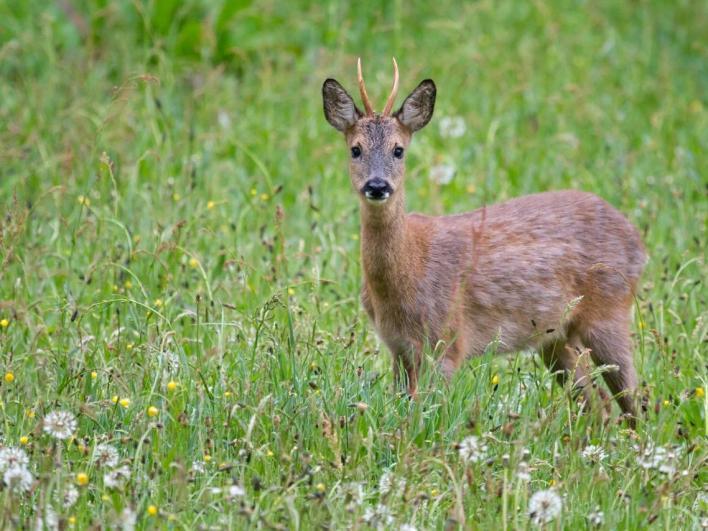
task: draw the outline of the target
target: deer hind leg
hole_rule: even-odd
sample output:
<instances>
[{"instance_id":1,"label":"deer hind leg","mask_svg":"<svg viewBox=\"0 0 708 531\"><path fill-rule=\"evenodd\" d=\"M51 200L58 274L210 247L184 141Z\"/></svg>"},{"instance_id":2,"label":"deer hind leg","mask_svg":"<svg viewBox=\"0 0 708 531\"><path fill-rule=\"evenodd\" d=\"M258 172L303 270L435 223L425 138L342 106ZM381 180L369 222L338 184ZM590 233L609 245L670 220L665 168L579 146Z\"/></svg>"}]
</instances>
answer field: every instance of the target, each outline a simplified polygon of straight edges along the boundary
<instances>
[{"instance_id":1,"label":"deer hind leg","mask_svg":"<svg viewBox=\"0 0 708 531\"><path fill-rule=\"evenodd\" d=\"M617 401L623 413L629 417L630 425L634 427L636 420L636 412L634 400L634 393L637 386L637 377L633 361L630 338L629 321L627 316L623 314L621 318L594 323L585 326L582 335L583 342L591 349L591 356L596 365L600 367L611 365L615 368L607 368L602 374L607 385Z\"/></svg>"},{"instance_id":2,"label":"deer hind leg","mask_svg":"<svg viewBox=\"0 0 708 531\"><path fill-rule=\"evenodd\" d=\"M417 394L418 380L418 375L421 363L421 351L415 347L411 347L406 349L400 349L392 350L393 359L394 379L397 390L405 387L409 395L414 398Z\"/></svg>"},{"instance_id":3,"label":"deer hind leg","mask_svg":"<svg viewBox=\"0 0 708 531\"><path fill-rule=\"evenodd\" d=\"M581 355L582 345L576 336L572 335L566 340L559 339L542 346L540 350L540 354L546 366L555 376L559 385L564 386L568 379L572 376L574 395L582 394L587 405L591 402L592 396L590 390L592 383L589 375L587 359Z\"/></svg>"}]
</instances>

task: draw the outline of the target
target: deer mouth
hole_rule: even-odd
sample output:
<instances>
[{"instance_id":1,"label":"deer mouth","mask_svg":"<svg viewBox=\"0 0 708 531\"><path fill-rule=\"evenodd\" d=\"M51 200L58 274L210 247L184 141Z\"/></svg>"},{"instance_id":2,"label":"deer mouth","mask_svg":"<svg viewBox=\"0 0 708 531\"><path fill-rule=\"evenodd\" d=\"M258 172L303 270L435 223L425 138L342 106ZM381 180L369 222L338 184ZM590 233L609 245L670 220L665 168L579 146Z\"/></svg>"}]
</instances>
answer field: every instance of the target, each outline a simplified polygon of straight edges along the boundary
<instances>
[{"instance_id":1,"label":"deer mouth","mask_svg":"<svg viewBox=\"0 0 708 531\"><path fill-rule=\"evenodd\" d=\"M367 201L372 204L381 204L387 201L393 191L392 187L384 180L380 178L375 178L368 181L364 186L361 191Z\"/></svg>"}]
</instances>

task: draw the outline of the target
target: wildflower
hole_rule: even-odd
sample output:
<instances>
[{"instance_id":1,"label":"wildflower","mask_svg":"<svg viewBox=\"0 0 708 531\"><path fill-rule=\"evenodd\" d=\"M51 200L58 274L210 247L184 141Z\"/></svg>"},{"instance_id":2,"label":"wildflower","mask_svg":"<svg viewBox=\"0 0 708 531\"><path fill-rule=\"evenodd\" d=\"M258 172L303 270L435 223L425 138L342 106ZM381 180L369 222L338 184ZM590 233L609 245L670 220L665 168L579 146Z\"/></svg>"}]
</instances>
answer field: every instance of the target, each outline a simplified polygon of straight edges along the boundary
<instances>
[{"instance_id":1,"label":"wildflower","mask_svg":"<svg viewBox=\"0 0 708 531\"><path fill-rule=\"evenodd\" d=\"M204 461L194 461L192 465L191 470L196 473L204 473L205 471L205 465Z\"/></svg>"},{"instance_id":2,"label":"wildflower","mask_svg":"<svg viewBox=\"0 0 708 531\"><path fill-rule=\"evenodd\" d=\"M464 462L476 463L483 460L486 457L487 445L482 442L477 436L467 436L458 446L458 451L461 458Z\"/></svg>"},{"instance_id":3,"label":"wildflower","mask_svg":"<svg viewBox=\"0 0 708 531\"><path fill-rule=\"evenodd\" d=\"M365 494L363 484L360 482L352 482L344 486L344 489L346 494L353 504L360 507L363 503L365 498Z\"/></svg>"},{"instance_id":4,"label":"wildflower","mask_svg":"<svg viewBox=\"0 0 708 531\"><path fill-rule=\"evenodd\" d=\"M0 320L0 327L5 328L7 328L8 327L10 323L8 319L6 318L4 318Z\"/></svg>"},{"instance_id":5,"label":"wildflower","mask_svg":"<svg viewBox=\"0 0 708 531\"><path fill-rule=\"evenodd\" d=\"M199 261L195 258L190 258L189 262L189 266L192 268L197 268L199 265Z\"/></svg>"},{"instance_id":6,"label":"wildflower","mask_svg":"<svg viewBox=\"0 0 708 531\"><path fill-rule=\"evenodd\" d=\"M675 474L676 470L675 464L678 459L678 455L676 451L672 449L668 449L660 446L656 448L653 444L649 444L644 450L639 452L637 459L639 466L645 469L654 469L660 472L671 476Z\"/></svg>"},{"instance_id":7,"label":"wildflower","mask_svg":"<svg viewBox=\"0 0 708 531\"><path fill-rule=\"evenodd\" d=\"M10 383L14 382L15 378L15 376L13 372L12 371L8 371L7 373L6 371L4 378L5 382L9 384Z\"/></svg>"},{"instance_id":8,"label":"wildflower","mask_svg":"<svg viewBox=\"0 0 708 531\"><path fill-rule=\"evenodd\" d=\"M181 199L181 194L180 194L176 192L174 193L173 193L172 197L175 202L179 202Z\"/></svg>"},{"instance_id":9,"label":"wildflower","mask_svg":"<svg viewBox=\"0 0 708 531\"><path fill-rule=\"evenodd\" d=\"M491 384L495 386L499 384L500 379L498 375L496 373L491 379Z\"/></svg>"},{"instance_id":10,"label":"wildflower","mask_svg":"<svg viewBox=\"0 0 708 531\"><path fill-rule=\"evenodd\" d=\"M25 445L27 445L29 442L29 437L27 436L21 436L19 440L20 444Z\"/></svg>"},{"instance_id":11,"label":"wildflower","mask_svg":"<svg viewBox=\"0 0 708 531\"><path fill-rule=\"evenodd\" d=\"M132 287L132 282L129 280L125 280L124 283L124 288L127 289L131 289Z\"/></svg>"},{"instance_id":12,"label":"wildflower","mask_svg":"<svg viewBox=\"0 0 708 531\"><path fill-rule=\"evenodd\" d=\"M133 531L135 528L137 517L136 513L129 507L125 507L119 516L119 526L122 531Z\"/></svg>"},{"instance_id":13,"label":"wildflower","mask_svg":"<svg viewBox=\"0 0 708 531\"><path fill-rule=\"evenodd\" d=\"M83 195L79 195L77 198L78 203L83 206L87 206L86 207L90 206L90 199Z\"/></svg>"},{"instance_id":14,"label":"wildflower","mask_svg":"<svg viewBox=\"0 0 708 531\"><path fill-rule=\"evenodd\" d=\"M58 439L62 440L70 438L77 429L77 421L72 413L59 410L61 411L52 411L45 416L43 422L43 428L46 433Z\"/></svg>"},{"instance_id":15,"label":"wildflower","mask_svg":"<svg viewBox=\"0 0 708 531\"><path fill-rule=\"evenodd\" d=\"M266 193L262 193L260 196L261 201L266 202L264 201L268 201L269 197L270 196Z\"/></svg>"},{"instance_id":16,"label":"wildflower","mask_svg":"<svg viewBox=\"0 0 708 531\"><path fill-rule=\"evenodd\" d=\"M59 530L59 519L57 514L53 508L49 505L45 507L43 513L38 514L36 522L36 530Z\"/></svg>"},{"instance_id":17,"label":"wildflower","mask_svg":"<svg viewBox=\"0 0 708 531\"><path fill-rule=\"evenodd\" d=\"M80 486L84 486L88 485L89 481L89 477L86 473L82 472L76 474L76 483Z\"/></svg>"},{"instance_id":18,"label":"wildflower","mask_svg":"<svg viewBox=\"0 0 708 531\"><path fill-rule=\"evenodd\" d=\"M171 392L176 390L178 383L172 380L168 382L166 386L167 390Z\"/></svg>"},{"instance_id":19,"label":"wildflower","mask_svg":"<svg viewBox=\"0 0 708 531\"><path fill-rule=\"evenodd\" d=\"M94 450L93 457L93 461L98 465L104 467L113 467L117 465L119 460L119 454L116 448L108 444L98 444Z\"/></svg>"},{"instance_id":20,"label":"wildflower","mask_svg":"<svg viewBox=\"0 0 708 531\"><path fill-rule=\"evenodd\" d=\"M154 417L158 415L159 414L159 410L158 408L154 406L150 406L147 410L147 415L150 417Z\"/></svg>"},{"instance_id":21,"label":"wildflower","mask_svg":"<svg viewBox=\"0 0 708 531\"><path fill-rule=\"evenodd\" d=\"M0 449L0 472L15 467L26 467L29 463L29 459L25 451L19 448L11 447L5 447Z\"/></svg>"},{"instance_id":22,"label":"wildflower","mask_svg":"<svg viewBox=\"0 0 708 531\"><path fill-rule=\"evenodd\" d=\"M315 487L318 492L323 493L325 492L326 488L325 484L320 482Z\"/></svg>"},{"instance_id":23,"label":"wildflower","mask_svg":"<svg viewBox=\"0 0 708 531\"><path fill-rule=\"evenodd\" d=\"M6 487L16 493L22 493L26 492L31 488L33 481L33 476L25 466L17 465L6 469L3 476L3 480Z\"/></svg>"},{"instance_id":24,"label":"wildflower","mask_svg":"<svg viewBox=\"0 0 708 531\"><path fill-rule=\"evenodd\" d=\"M104 474L103 478L104 484L107 488L116 489L122 489L125 484L130 478L131 472L129 466L122 466Z\"/></svg>"},{"instance_id":25,"label":"wildflower","mask_svg":"<svg viewBox=\"0 0 708 531\"><path fill-rule=\"evenodd\" d=\"M378 488L379 492L382 496L394 491L401 491L405 489L406 482L405 478L397 478L390 470L386 470L382 475L379 480Z\"/></svg>"},{"instance_id":26,"label":"wildflower","mask_svg":"<svg viewBox=\"0 0 708 531\"><path fill-rule=\"evenodd\" d=\"M214 208L216 204L215 201L211 200L207 202L207 210L208 208L210 210Z\"/></svg>"},{"instance_id":27,"label":"wildflower","mask_svg":"<svg viewBox=\"0 0 708 531\"><path fill-rule=\"evenodd\" d=\"M524 461L521 461L517 468L517 478L522 481L530 481L531 477L528 464Z\"/></svg>"},{"instance_id":28,"label":"wildflower","mask_svg":"<svg viewBox=\"0 0 708 531\"><path fill-rule=\"evenodd\" d=\"M698 398L703 398L705 395L704 387L700 386L695 388L695 396Z\"/></svg>"},{"instance_id":29,"label":"wildflower","mask_svg":"<svg viewBox=\"0 0 708 531\"><path fill-rule=\"evenodd\" d=\"M529 516L533 524L541 525L548 523L558 517L562 509L562 501L560 496L552 490L541 490L533 494L529 501Z\"/></svg>"},{"instance_id":30,"label":"wildflower","mask_svg":"<svg viewBox=\"0 0 708 531\"><path fill-rule=\"evenodd\" d=\"M378 529L385 529L393 523L394 518L389 508L383 504L379 504L374 507L367 507L363 516L364 521L369 525Z\"/></svg>"},{"instance_id":31,"label":"wildflower","mask_svg":"<svg viewBox=\"0 0 708 531\"><path fill-rule=\"evenodd\" d=\"M71 507L75 504L79 497L79 492L74 486L69 484L63 494L62 503L63 507L67 509Z\"/></svg>"},{"instance_id":32,"label":"wildflower","mask_svg":"<svg viewBox=\"0 0 708 531\"><path fill-rule=\"evenodd\" d=\"M237 497L241 497L245 496L246 492L244 488L236 484L232 484L227 490L227 499L231 500Z\"/></svg>"},{"instance_id":33,"label":"wildflower","mask_svg":"<svg viewBox=\"0 0 708 531\"><path fill-rule=\"evenodd\" d=\"M466 126L462 116L445 116L440 119L439 123L440 133L442 137L457 138L463 136L466 131Z\"/></svg>"},{"instance_id":34,"label":"wildflower","mask_svg":"<svg viewBox=\"0 0 708 531\"><path fill-rule=\"evenodd\" d=\"M430 179L437 184L443 185L447 184L451 182L454 176L456 171L455 167L449 164L442 164L431 167Z\"/></svg>"},{"instance_id":35,"label":"wildflower","mask_svg":"<svg viewBox=\"0 0 708 531\"><path fill-rule=\"evenodd\" d=\"M132 401L128 398L123 398L121 399L120 399L119 403L122 407L126 409L130 406L131 402Z\"/></svg>"},{"instance_id":36,"label":"wildflower","mask_svg":"<svg viewBox=\"0 0 708 531\"><path fill-rule=\"evenodd\" d=\"M96 371L92 371L90 375L92 379L96 380L98 375Z\"/></svg>"},{"instance_id":37,"label":"wildflower","mask_svg":"<svg viewBox=\"0 0 708 531\"><path fill-rule=\"evenodd\" d=\"M598 505L594 511L590 512L587 516L588 523L592 527L601 527L604 523L604 513L600 509Z\"/></svg>"},{"instance_id":38,"label":"wildflower","mask_svg":"<svg viewBox=\"0 0 708 531\"><path fill-rule=\"evenodd\" d=\"M592 445L587 445L583 450L581 455L584 460L591 463L597 463L605 459L607 455L604 449L600 446Z\"/></svg>"},{"instance_id":39,"label":"wildflower","mask_svg":"<svg viewBox=\"0 0 708 531\"><path fill-rule=\"evenodd\" d=\"M69 525L73 526L75 525L77 520L75 516L71 515L72 516L69 516L67 520L69 524Z\"/></svg>"},{"instance_id":40,"label":"wildflower","mask_svg":"<svg viewBox=\"0 0 708 531\"><path fill-rule=\"evenodd\" d=\"M159 299L155 299L154 304L157 308L159 308L163 306L163 302L162 299L158 298Z\"/></svg>"},{"instance_id":41,"label":"wildflower","mask_svg":"<svg viewBox=\"0 0 708 531\"><path fill-rule=\"evenodd\" d=\"M147 507L147 512L149 516L156 516L158 513L158 509L154 504L153 506L152 504Z\"/></svg>"}]
</instances>

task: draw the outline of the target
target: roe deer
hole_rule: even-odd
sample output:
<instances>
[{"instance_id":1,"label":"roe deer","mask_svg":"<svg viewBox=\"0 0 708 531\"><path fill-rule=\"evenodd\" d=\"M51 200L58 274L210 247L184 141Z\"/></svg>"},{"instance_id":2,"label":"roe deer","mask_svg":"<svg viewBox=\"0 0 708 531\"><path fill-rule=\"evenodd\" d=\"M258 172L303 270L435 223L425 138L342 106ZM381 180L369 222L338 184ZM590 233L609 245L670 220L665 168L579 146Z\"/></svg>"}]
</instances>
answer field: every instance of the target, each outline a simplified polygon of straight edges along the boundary
<instances>
[{"instance_id":1,"label":"roe deer","mask_svg":"<svg viewBox=\"0 0 708 531\"><path fill-rule=\"evenodd\" d=\"M361 234L361 257L363 269L362 303L378 334L391 351L397 381L405 370L410 395L415 395L424 346L443 347L438 367L447 378L470 356L480 356L493 341L502 353L534 347L562 384L572 374L576 389L589 399L589 370L580 354L585 346L596 365L606 366L602 376L632 425L636 416L633 395L637 381L630 340L630 320L635 288L647 258L638 231L621 213L596 195L575 191L548 192L525 196L464 214L435 217L405 212L404 187L404 160L413 133L425 126L432 117L437 90L431 79L422 80L396 112L391 113L398 87L398 68L394 58L394 83L383 113L375 113L367 95L358 61L358 81L365 112L361 111L343 87L333 78L323 83L324 116L331 125L344 134L350 153L350 179L360 200Z\"/></svg>"}]
</instances>

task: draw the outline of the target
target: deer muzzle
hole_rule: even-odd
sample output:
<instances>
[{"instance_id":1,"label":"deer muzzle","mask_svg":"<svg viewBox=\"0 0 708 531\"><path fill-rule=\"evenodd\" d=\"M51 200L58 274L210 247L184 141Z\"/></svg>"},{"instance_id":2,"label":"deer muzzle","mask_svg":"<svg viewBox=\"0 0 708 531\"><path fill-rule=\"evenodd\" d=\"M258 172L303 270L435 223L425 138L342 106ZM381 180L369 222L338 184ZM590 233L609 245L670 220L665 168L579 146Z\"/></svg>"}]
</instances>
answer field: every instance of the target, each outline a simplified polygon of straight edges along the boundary
<instances>
[{"instance_id":1,"label":"deer muzzle","mask_svg":"<svg viewBox=\"0 0 708 531\"><path fill-rule=\"evenodd\" d=\"M393 189L387 181L381 178L376 177L367 181L361 191L369 203L382 203L386 201L393 192Z\"/></svg>"}]
</instances>

